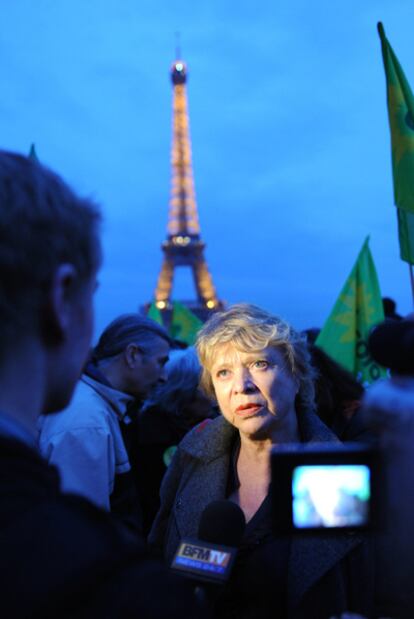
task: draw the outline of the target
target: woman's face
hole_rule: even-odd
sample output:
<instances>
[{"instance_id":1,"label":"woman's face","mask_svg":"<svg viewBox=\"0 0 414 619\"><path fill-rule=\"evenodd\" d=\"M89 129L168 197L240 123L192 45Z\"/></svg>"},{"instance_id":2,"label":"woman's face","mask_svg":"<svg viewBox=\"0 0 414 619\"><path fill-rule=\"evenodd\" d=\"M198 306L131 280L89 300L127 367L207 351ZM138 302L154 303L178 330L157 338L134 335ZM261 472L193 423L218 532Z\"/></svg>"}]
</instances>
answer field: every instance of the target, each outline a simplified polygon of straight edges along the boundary
<instances>
[{"instance_id":1,"label":"woman's face","mask_svg":"<svg viewBox=\"0 0 414 619\"><path fill-rule=\"evenodd\" d=\"M217 400L224 417L245 436L257 439L279 438L283 440L293 439L292 432L296 434L297 424L295 406L295 398L298 391L298 382L293 376L281 350L270 346L258 352L240 352L231 344L226 344L219 347L211 368L211 374Z\"/></svg>"}]
</instances>

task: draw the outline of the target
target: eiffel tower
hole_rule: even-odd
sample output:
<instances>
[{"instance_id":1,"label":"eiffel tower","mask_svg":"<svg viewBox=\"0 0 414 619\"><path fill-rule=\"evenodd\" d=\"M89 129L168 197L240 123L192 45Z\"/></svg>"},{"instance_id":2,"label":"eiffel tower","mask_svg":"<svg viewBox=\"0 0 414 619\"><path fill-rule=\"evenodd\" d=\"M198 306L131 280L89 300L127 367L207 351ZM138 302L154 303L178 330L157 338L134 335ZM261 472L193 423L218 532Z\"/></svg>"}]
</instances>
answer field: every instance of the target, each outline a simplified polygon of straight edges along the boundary
<instances>
[{"instance_id":1,"label":"eiffel tower","mask_svg":"<svg viewBox=\"0 0 414 619\"><path fill-rule=\"evenodd\" d=\"M179 267L189 267L192 272L196 295L195 301L181 301L202 320L206 320L210 313L223 307L222 302L218 299L204 255L205 244L201 239L193 177L186 88L187 74L186 64L181 60L176 60L171 66L171 78L173 86L173 133L171 155L172 174L167 237L162 244L163 260L154 296L156 307L161 310L167 323L172 307L172 291L175 270Z\"/></svg>"}]
</instances>

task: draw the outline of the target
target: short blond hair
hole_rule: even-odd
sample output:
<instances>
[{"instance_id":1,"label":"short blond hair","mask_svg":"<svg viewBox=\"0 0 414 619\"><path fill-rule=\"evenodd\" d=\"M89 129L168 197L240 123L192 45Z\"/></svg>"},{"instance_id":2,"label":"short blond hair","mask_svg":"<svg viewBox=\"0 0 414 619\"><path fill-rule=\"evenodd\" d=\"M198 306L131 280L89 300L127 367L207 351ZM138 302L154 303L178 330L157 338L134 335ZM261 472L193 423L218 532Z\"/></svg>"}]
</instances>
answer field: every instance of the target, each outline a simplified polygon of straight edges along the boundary
<instances>
[{"instance_id":1,"label":"short blond hair","mask_svg":"<svg viewBox=\"0 0 414 619\"><path fill-rule=\"evenodd\" d=\"M227 310L213 314L198 333L196 347L202 367L201 386L207 395L211 397L215 395L211 374L211 368L217 353L217 348L225 344L231 344L238 350L244 352L258 352L269 346L276 348L281 351L293 375L299 382L299 389L297 399L297 406L306 410L315 410L315 394L314 381L316 373L312 366L306 338L281 318L273 315L255 305L242 303L234 305Z\"/></svg>"}]
</instances>

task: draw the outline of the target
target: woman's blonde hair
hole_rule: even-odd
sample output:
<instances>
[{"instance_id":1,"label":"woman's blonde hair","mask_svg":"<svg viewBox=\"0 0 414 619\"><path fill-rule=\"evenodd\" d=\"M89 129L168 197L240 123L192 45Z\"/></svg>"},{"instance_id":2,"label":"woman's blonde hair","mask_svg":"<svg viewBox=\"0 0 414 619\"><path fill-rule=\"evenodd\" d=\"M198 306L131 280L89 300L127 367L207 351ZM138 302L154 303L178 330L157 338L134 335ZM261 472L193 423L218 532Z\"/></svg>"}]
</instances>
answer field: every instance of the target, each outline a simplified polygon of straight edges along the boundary
<instances>
[{"instance_id":1,"label":"woman's blonde hair","mask_svg":"<svg viewBox=\"0 0 414 619\"><path fill-rule=\"evenodd\" d=\"M225 344L231 344L238 350L244 352L258 352L269 346L279 349L282 353L293 375L299 381L299 388L296 405L306 410L315 410L315 396L314 381L316 374L311 364L310 355L305 337L295 330L285 321L252 304L235 304L226 311L214 313L198 333L196 347L202 367L201 386L208 396L215 396L211 375L211 368L214 362L218 348Z\"/></svg>"}]
</instances>

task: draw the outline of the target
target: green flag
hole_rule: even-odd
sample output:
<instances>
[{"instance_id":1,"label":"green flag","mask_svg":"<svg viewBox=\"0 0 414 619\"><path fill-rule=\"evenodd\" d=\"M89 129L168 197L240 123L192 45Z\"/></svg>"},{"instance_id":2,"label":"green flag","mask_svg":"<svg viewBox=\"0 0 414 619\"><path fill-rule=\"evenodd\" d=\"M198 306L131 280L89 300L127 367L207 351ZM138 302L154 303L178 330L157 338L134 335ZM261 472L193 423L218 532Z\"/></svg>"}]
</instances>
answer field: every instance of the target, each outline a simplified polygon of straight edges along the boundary
<instances>
[{"instance_id":1,"label":"green flag","mask_svg":"<svg viewBox=\"0 0 414 619\"><path fill-rule=\"evenodd\" d=\"M401 259L411 264L414 264L414 213L408 212L401 209L397 208L398 228L399 233L400 255Z\"/></svg>"},{"instance_id":2,"label":"green flag","mask_svg":"<svg viewBox=\"0 0 414 619\"><path fill-rule=\"evenodd\" d=\"M406 211L414 213L414 99L412 91L399 62L385 35L383 26L379 22L378 29L381 41L382 53L386 77L387 91L387 98L392 148L392 161L394 185L394 198L396 206Z\"/></svg>"},{"instance_id":3,"label":"green flag","mask_svg":"<svg viewBox=\"0 0 414 619\"><path fill-rule=\"evenodd\" d=\"M157 307L155 303L153 301L150 306L147 313L147 317L150 318L159 324L163 326L165 326L164 325L161 312Z\"/></svg>"},{"instance_id":4,"label":"green flag","mask_svg":"<svg viewBox=\"0 0 414 619\"><path fill-rule=\"evenodd\" d=\"M387 87L387 98L392 148L392 160L394 187L394 200L397 207L397 212L400 252L401 259L414 265L414 227L413 223L414 213L414 99L411 89L397 58L386 37L383 26L379 22L378 31L380 36Z\"/></svg>"},{"instance_id":5,"label":"green flag","mask_svg":"<svg viewBox=\"0 0 414 619\"><path fill-rule=\"evenodd\" d=\"M189 345L193 345L198 331L203 324L201 320L196 316L186 307L178 302L173 302L173 311L170 329L170 336L176 339L183 341Z\"/></svg>"},{"instance_id":6,"label":"green flag","mask_svg":"<svg viewBox=\"0 0 414 619\"><path fill-rule=\"evenodd\" d=\"M367 346L367 339L371 328L376 324L384 320L382 300L376 270L369 247L369 236L364 243L353 268L336 302L332 311L315 343L340 364L353 373L358 380L364 384L370 383L382 376L386 375L385 369L380 366L370 357Z\"/></svg>"}]
</instances>

